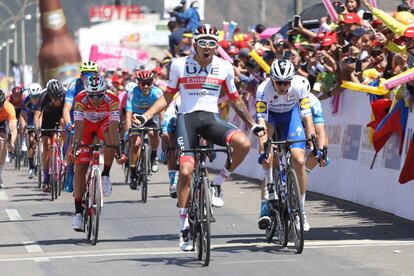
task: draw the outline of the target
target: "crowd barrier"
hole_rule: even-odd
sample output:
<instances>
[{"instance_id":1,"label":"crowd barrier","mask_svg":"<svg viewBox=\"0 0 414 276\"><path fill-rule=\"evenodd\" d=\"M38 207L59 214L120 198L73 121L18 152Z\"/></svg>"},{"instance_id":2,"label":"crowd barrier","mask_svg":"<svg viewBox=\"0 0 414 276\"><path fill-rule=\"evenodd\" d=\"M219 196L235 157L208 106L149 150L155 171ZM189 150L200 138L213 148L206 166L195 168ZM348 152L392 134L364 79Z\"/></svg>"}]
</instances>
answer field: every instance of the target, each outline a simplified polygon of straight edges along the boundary
<instances>
[{"instance_id":1,"label":"crowd barrier","mask_svg":"<svg viewBox=\"0 0 414 276\"><path fill-rule=\"evenodd\" d=\"M308 190L350 201L366 206L388 212L407 219L414 220L414 180L403 185L399 184L398 180L406 155L408 143L412 136L414 125L414 115L410 113L408 120L402 155L399 155L399 139L398 135L393 135L384 147L378 154L374 166L370 170L375 151L368 139L368 129L366 125L370 120L371 110L368 96L363 93L357 93L346 90L342 93L339 104L339 111L332 115L332 105L329 100L324 100L322 104L326 122L327 134L329 138L329 154L331 161L328 167L324 168L317 167L310 173ZM252 143L252 147L247 157L235 172L241 175L258 179L262 178L262 169L257 162L258 154L258 139L249 133ZM236 125L248 133L248 129L231 110L229 116L229 121ZM225 162L224 157L218 156L219 160L210 165L217 169L221 168ZM254 102L248 108L254 115Z\"/></svg>"}]
</instances>

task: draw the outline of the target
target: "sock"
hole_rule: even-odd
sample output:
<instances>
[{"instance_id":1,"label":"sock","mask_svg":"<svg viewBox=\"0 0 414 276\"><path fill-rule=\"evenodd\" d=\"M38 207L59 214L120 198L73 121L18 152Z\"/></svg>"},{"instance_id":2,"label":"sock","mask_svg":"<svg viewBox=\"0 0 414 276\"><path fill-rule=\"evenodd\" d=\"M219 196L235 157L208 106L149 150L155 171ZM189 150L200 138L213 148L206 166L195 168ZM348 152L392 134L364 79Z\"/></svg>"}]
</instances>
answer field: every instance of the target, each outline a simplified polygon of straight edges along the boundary
<instances>
[{"instance_id":1,"label":"sock","mask_svg":"<svg viewBox=\"0 0 414 276\"><path fill-rule=\"evenodd\" d=\"M189 227L188 218L188 208L179 208L179 213L180 229L183 230L184 230Z\"/></svg>"},{"instance_id":2,"label":"sock","mask_svg":"<svg viewBox=\"0 0 414 276\"><path fill-rule=\"evenodd\" d=\"M270 170L267 170L263 169L265 184L268 184L273 182L273 171L269 169Z\"/></svg>"},{"instance_id":3,"label":"sock","mask_svg":"<svg viewBox=\"0 0 414 276\"><path fill-rule=\"evenodd\" d=\"M74 174L74 166L75 165L71 164L67 166L67 174L73 176Z\"/></svg>"},{"instance_id":4,"label":"sock","mask_svg":"<svg viewBox=\"0 0 414 276\"><path fill-rule=\"evenodd\" d=\"M29 165L29 169L34 169L35 168L34 165L34 158L32 157L33 158L28 158Z\"/></svg>"},{"instance_id":5,"label":"sock","mask_svg":"<svg viewBox=\"0 0 414 276\"><path fill-rule=\"evenodd\" d=\"M111 166L104 165L104 168L102 172L101 176L108 176L109 178L109 174L110 172Z\"/></svg>"},{"instance_id":6,"label":"sock","mask_svg":"<svg viewBox=\"0 0 414 276\"><path fill-rule=\"evenodd\" d=\"M130 175L131 179L136 179L137 177L136 170L136 166L130 166Z\"/></svg>"},{"instance_id":7,"label":"sock","mask_svg":"<svg viewBox=\"0 0 414 276\"><path fill-rule=\"evenodd\" d=\"M170 184L171 185L176 184L177 182L177 171L175 170L169 170L168 173Z\"/></svg>"},{"instance_id":8,"label":"sock","mask_svg":"<svg viewBox=\"0 0 414 276\"><path fill-rule=\"evenodd\" d=\"M77 198L75 196L75 213L82 213L83 211L82 203L82 199L81 197Z\"/></svg>"},{"instance_id":9,"label":"sock","mask_svg":"<svg viewBox=\"0 0 414 276\"><path fill-rule=\"evenodd\" d=\"M306 191L305 193L300 195L301 204L302 212L305 213L304 209L305 211L304 205L305 207L305 203Z\"/></svg>"},{"instance_id":10,"label":"sock","mask_svg":"<svg viewBox=\"0 0 414 276\"><path fill-rule=\"evenodd\" d=\"M222 168L222 169L219 174L215 177L213 181L214 185L221 186L228 177L230 176L231 172L229 172L226 168Z\"/></svg>"},{"instance_id":11,"label":"sock","mask_svg":"<svg viewBox=\"0 0 414 276\"><path fill-rule=\"evenodd\" d=\"M157 150L152 150L151 153L151 160L154 160L157 156Z\"/></svg>"},{"instance_id":12,"label":"sock","mask_svg":"<svg viewBox=\"0 0 414 276\"><path fill-rule=\"evenodd\" d=\"M309 173L313 170L311 169L310 169L306 167L305 166L306 173L310 174Z\"/></svg>"}]
</instances>

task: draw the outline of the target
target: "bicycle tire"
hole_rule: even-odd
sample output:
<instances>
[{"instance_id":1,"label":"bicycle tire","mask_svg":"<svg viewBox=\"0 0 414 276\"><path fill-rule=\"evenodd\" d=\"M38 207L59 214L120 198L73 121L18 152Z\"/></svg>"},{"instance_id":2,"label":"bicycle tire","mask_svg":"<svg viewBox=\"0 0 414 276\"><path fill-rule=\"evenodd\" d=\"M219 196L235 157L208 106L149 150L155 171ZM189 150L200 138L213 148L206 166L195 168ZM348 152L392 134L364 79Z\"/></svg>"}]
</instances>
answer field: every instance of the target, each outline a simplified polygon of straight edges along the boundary
<instances>
[{"instance_id":1,"label":"bicycle tire","mask_svg":"<svg viewBox=\"0 0 414 276\"><path fill-rule=\"evenodd\" d=\"M200 189L201 193L200 200L200 210L199 208L201 220L200 226L200 231L202 238L203 265L208 266L210 261L211 241L211 201L210 197L209 186L207 177L202 177L202 185L203 183L202 189Z\"/></svg>"},{"instance_id":2,"label":"bicycle tire","mask_svg":"<svg viewBox=\"0 0 414 276\"><path fill-rule=\"evenodd\" d=\"M39 142L36 151L36 158L37 162L36 169L36 173L38 180L37 178L38 184L38 188L40 188L42 183L42 174L41 157L41 151L40 144Z\"/></svg>"},{"instance_id":3,"label":"bicycle tire","mask_svg":"<svg viewBox=\"0 0 414 276\"><path fill-rule=\"evenodd\" d=\"M91 211L92 229L92 233L91 244L95 246L98 240L99 228L99 223L101 208L101 180L100 173L99 169L95 169L93 172L94 185L93 196L93 207Z\"/></svg>"},{"instance_id":4,"label":"bicycle tire","mask_svg":"<svg viewBox=\"0 0 414 276\"><path fill-rule=\"evenodd\" d=\"M275 217L277 225L276 229L277 231L277 236L279 244L283 247L286 247L288 243L289 233L289 228L286 201L282 201L282 191L281 193L282 181L281 176L280 174L276 172L277 177L276 182L275 189L276 187L276 194L278 195L277 210Z\"/></svg>"},{"instance_id":5,"label":"bicycle tire","mask_svg":"<svg viewBox=\"0 0 414 276\"><path fill-rule=\"evenodd\" d=\"M52 145L51 150L51 151L49 155L49 161L50 165L49 176L49 187L51 195L51 200L53 201L55 198L55 192L56 188L55 184L55 169L56 171L55 164L56 166L54 157L55 153L55 149Z\"/></svg>"},{"instance_id":6,"label":"bicycle tire","mask_svg":"<svg viewBox=\"0 0 414 276\"><path fill-rule=\"evenodd\" d=\"M15 168L16 170L20 170L20 155L21 151L20 138L19 134L18 134L15 145Z\"/></svg>"},{"instance_id":7,"label":"bicycle tire","mask_svg":"<svg viewBox=\"0 0 414 276\"><path fill-rule=\"evenodd\" d=\"M276 217L277 215L275 211L271 209L270 210L270 225L265 231L266 241L269 242L272 240L275 234L277 225L277 221ZM268 203L271 204L273 203Z\"/></svg>"},{"instance_id":8,"label":"bicycle tire","mask_svg":"<svg viewBox=\"0 0 414 276\"><path fill-rule=\"evenodd\" d=\"M90 212L91 206L89 205L89 201L90 193L92 182L91 175L89 175L87 181L87 185L86 190L84 196L84 210L83 215L84 213L84 226L86 237L86 238L89 242L91 240L92 230L92 220L90 215L91 213Z\"/></svg>"},{"instance_id":9,"label":"bicycle tire","mask_svg":"<svg viewBox=\"0 0 414 276\"><path fill-rule=\"evenodd\" d=\"M149 168L150 170L149 157L150 152L149 150L149 146L146 144L143 145L143 150L141 153L142 166L141 175L141 198L143 203L147 203L148 186Z\"/></svg>"},{"instance_id":10,"label":"bicycle tire","mask_svg":"<svg viewBox=\"0 0 414 276\"><path fill-rule=\"evenodd\" d=\"M294 170L291 169L287 171L287 175L288 199L288 205L290 210L289 215L290 224L290 228L293 240L297 253L302 253L304 245L304 238L303 219L303 215L300 204L300 197L297 178L296 174Z\"/></svg>"},{"instance_id":11,"label":"bicycle tire","mask_svg":"<svg viewBox=\"0 0 414 276\"><path fill-rule=\"evenodd\" d=\"M129 165L129 160L127 160L125 164L123 164L124 177L124 181L127 186L129 183L129 172L130 174L129 170L130 172Z\"/></svg>"}]
</instances>

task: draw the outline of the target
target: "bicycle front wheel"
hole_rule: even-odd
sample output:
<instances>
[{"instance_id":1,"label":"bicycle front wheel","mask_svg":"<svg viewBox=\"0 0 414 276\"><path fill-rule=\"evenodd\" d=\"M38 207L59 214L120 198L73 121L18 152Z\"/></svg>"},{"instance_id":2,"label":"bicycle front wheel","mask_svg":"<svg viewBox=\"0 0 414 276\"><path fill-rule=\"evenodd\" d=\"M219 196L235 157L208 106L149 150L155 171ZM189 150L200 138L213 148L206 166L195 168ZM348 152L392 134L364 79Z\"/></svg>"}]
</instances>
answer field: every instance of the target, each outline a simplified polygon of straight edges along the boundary
<instances>
[{"instance_id":1,"label":"bicycle front wheel","mask_svg":"<svg viewBox=\"0 0 414 276\"><path fill-rule=\"evenodd\" d=\"M141 190L142 202L145 203L147 202L148 184L150 165L150 150L148 145L144 143L143 147L141 159L142 170L141 171Z\"/></svg>"},{"instance_id":2,"label":"bicycle front wheel","mask_svg":"<svg viewBox=\"0 0 414 276\"><path fill-rule=\"evenodd\" d=\"M211 206L210 191L207 177L203 177L202 184L203 185L200 190L199 205L200 230L198 233L201 237L197 237L201 245L199 255L201 252L201 257L204 266L208 266L210 261L210 255L211 235L210 231L211 221Z\"/></svg>"},{"instance_id":3,"label":"bicycle front wheel","mask_svg":"<svg viewBox=\"0 0 414 276\"><path fill-rule=\"evenodd\" d=\"M42 179L42 174L41 157L41 147L39 142L36 149L36 167L35 165L36 171L38 188L42 187L41 186Z\"/></svg>"},{"instance_id":4,"label":"bicycle front wheel","mask_svg":"<svg viewBox=\"0 0 414 276\"><path fill-rule=\"evenodd\" d=\"M91 213L92 229L91 245L96 245L98 239L99 227L99 222L101 210L101 199L102 201L101 194L102 194L101 189L102 185L101 182L100 171L97 169L93 171L93 182L92 182L94 187L93 192L93 201Z\"/></svg>"},{"instance_id":5,"label":"bicycle front wheel","mask_svg":"<svg viewBox=\"0 0 414 276\"><path fill-rule=\"evenodd\" d=\"M298 182L296 174L293 169L287 170L287 177L288 199L289 215L290 225L290 229L295 246L297 253L302 253L304 245L304 239L303 218L303 214L301 209L300 200L300 195L298 186Z\"/></svg>"},{"instance_id":6,"label":"bicycle front wheel","mask_svg":"<svg viewBox=\"0 0 414 276\"><path fill-rule=\"evenodd\" d=\"M16 170L20 170L20 166L21 152L21 144L20 135L18 134L15 144L15 168Z\"/></svg>"}]
</instances>

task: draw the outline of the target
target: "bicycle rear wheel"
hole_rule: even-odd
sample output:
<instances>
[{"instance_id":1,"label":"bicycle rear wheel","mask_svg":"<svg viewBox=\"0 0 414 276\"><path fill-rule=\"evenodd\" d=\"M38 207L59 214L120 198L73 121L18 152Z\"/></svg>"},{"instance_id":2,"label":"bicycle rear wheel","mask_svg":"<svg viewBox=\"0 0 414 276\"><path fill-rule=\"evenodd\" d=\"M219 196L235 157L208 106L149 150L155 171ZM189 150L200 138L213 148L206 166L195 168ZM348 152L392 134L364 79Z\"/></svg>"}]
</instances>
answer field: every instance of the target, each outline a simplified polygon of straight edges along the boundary
<instances>
[{"instance_id":1,"label":"bicycle rear wheel","mask_svg":"<svg viewBox=\"0 0 414 276\"><path fill-rule=\"evenodd\" d=\"M277 219L276 217L277 215L275 210L276 206L270 206L271 205L275 203L273 202L269 202L270 213L270 223L269 227L265 230L266 240L268 242L270 242L273 238L276 231L277 225Z\"/></svg>"},{"instance_id":2,"label":"bicycle rear wheel","mask_svg":"<svg viewBox=\"0 0 414 276\"><path fill-rule=\"evenodd\" d=\"M20 166L21 152L21 143L20 136L18 133L17 138L15 144L15 168L16 170L20 170Z\"/></svg>"},{"instance_id":3,"label":"bicycle rear wheel","mask_svg":"<svg viewBox=\"0 0 414 276\"><path fill-rule=\"evenodd\" d=\"M303 215L300 204L300 195L298 186L298 182L296 174L292 169L287 171L288 202L289 210L290 229L297 253L302 253L304 245L304 238L303 219Z\"/></svg>"},{"instance_id":4,"label":"bicycle rear wheel","mask_svg":"<svg viewBox=\"0 0 414 276\"><path fill-rule=\"evenodd\" d=\"M286 247L288 243L289 228L286 201L286 199L282 199L286 196L284 194L282 197L282 181L281 176L280 174L276 172L277 173L276 186L275 184L276 192L277 196L278 194L277 208L275 213L275 217L277 226L276 229L278 240L282 247Z\"/></svg>"},{"instance_id":5,"label":"bicycle rear wheel","mask_svg":"<svg viewBox=\"0 0 414 276\"><path fill-rule=\"evenodd\" d=\"M147 203L148 183L149 174L150 166L150 159L149 161L150 151L149 147L147 144L143 144L143 149L141 153L141 180L141 198L143 203Z\"/></svg>"},{"instance_id":6,"label":"bicycle rear wheel","mask_svg":"<svg viewBox=\"0 0 414 276\"><path fill-rule=\"evenodd\" d=\"M42 179L42 174L41 157L41 147L39 142L36 148L36 163L37 163L35 168L36 168L37 181L38 187L39 189L41 186Z\"/></svg>"},{"instance_id":7,"label":"bicycle rear wheel","mask_svg":"<svg viewBox=\"0 0 414 276\"><path fill-rule=\"evenodd\" d=\"M93 172L93 183L94 187L93 192L93 201L91 213L92 229L91 233L92 231L91 243L92 245L96 245L98 239L99 227L99 222L101 210L101 186L102 188L100 173L99 169L95 169Z\"/></svg>"},{"instance_id":8,"label":"bicycle rear wheel","mask_svg":"<svg viewBox=\"0 0 414 276\"><path fill-rule=\"evenodd\" d=\"M92 190L91 185L94 185L90 174L88 171L88 176L86 190L83 198L84 206L84 213L83 211L84 217L84 227L86 235L86 240L91 240L92 230L92 226L91 211L92 205L91 207L89 198L93 195L90 194L91 188Z\"/></svg>"}]
</instances>

